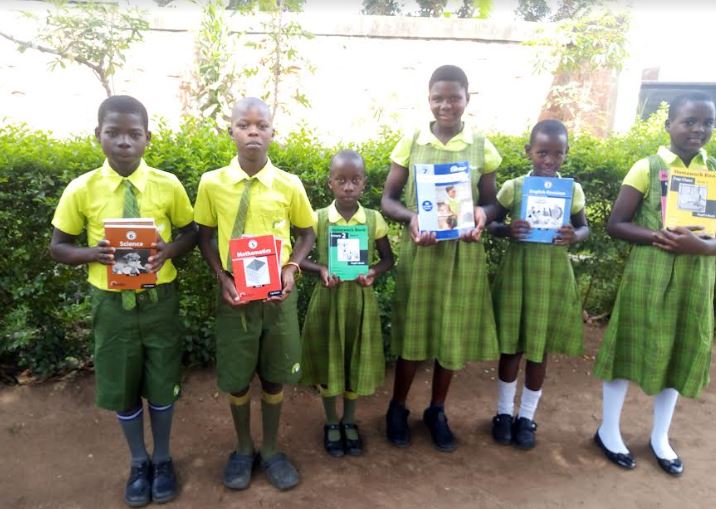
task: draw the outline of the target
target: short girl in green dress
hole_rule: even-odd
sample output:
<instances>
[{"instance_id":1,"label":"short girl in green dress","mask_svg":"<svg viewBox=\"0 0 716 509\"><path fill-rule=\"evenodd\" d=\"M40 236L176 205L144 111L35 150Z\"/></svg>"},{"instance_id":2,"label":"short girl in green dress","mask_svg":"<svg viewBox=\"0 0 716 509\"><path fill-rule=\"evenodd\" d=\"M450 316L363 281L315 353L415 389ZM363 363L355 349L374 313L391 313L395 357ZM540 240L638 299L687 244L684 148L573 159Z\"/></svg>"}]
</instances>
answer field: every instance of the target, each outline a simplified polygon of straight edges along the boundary
<instances>
[{"instance_id":1,"label":"short girl in green dress","mask_svg":"<svg viewBox=\"0 0 716 509\"><path fill-rule=\"evenodd\" d=\"M585 240L589 234L585 213L585 198L580 184L574 183L573 188L570 223L560 228L553 244L518 242L530 231L530 223L520 219L524 176L505 182L497 196L500 210L498 221L489 225L489 231L495 235L515 239L510 244L495 278L493 286L493 299L500 351L497 415L493 419L492 435L495 440L502 444L514 443L518 448L529 449L534 446L534 416L541 394L546 371L547 352L575 356L583 352L581 302L567 250L568 245ZM541 177L559 177L558 172L568 152L568 134L563 124L556 120L544 120L535 125L525 150L533 168L529 175ZM514 402L520 361L523 354L527 357L525 380L518 417L513 417ZM511 223L505 224L501 222L508 213L512 219Z\"/></svg>"},{"instance_id":2,"label":"short girl in green dress","mask_svg":"<svg viewBox=\"0 0 716 509\"><path fill-rule=\"evenodd\" d=\"M303 372L302 383L320 386L326 417L324 432L324 447L331 456L361 455L363 446L355 420L357 397L371 395L383 381L385 366L378 303L372 287L375 278L393 267L394 260L387 234L387 225L378 211L363 208L358 201L366 185L365 165L361 156L352 150L343 150L331 159L328 185L336 200L328 207L317 211L317 261L305 259L301 264L302 269L320 275L321 283L316 285L308 309L303 331ZM375 261L377 252L378 263L371 265L367 274L359 276L355 281L342 281L328 270L328 225L351 225L366 224L368 231L368 260ZM343 416L339 423L337 416L336 397L343 395Z\"/></svg>"},{"instance_id":3,"label":"short girl in green dress","mask_svg":"<svg viewBox=\"0 0 716 509\"><path fill-rule=\"evenodd\" d=\"M479 241L482 230L495 213L495 171L502 160L492 143L461 118L469 101L467 77L461 68L445 64L434 71L428 85L430 108L435 120L420 127L400 140L391 154L392 163L385 185L381 206L387 216L404 224L399 256L391 331L391 352L397 356L393 394L386 417L386 433L389 441L400 448L411 442L406 400L420 360L435 361L430 406L423 412L423 421L429 429L434 444L440 451L449 452L456 448L454 436L448 425L444 407L453 373L463 368L469 361L497 359L499 354L488 279L485 249ZM415 179L415 164L446 164L469 161L476 228L464 233L460 239L437 242L434 233L419 231Z\"/></svg>"},{"instance_id":4,"label":"short girl in green dress","mask_svg":"<svg viewBox=\"0 0 716 509\"><path fill-rule=\"evenodd\" d=\"M638 161L627 174L613 208L607 227L610 235L633 244L624 272L609 324L596 360L595 375L603 380L603 417L594 439L609 460L623 468L632 469L637 465L622 439L619 425L622 408L630 380L637 383L647 395L654 395L653 418L650 447L661 469L672 475L681 475L684 464L670 445L668 433L678 396L697 397L709 381L714 324L713 300L716 271L716 239L700 236L697 227L664 228L662 218L662 181L670 172L681 169L716 171L716 160L707 155L703 147L711 138L716 115L713 97L699 93L692 93L677 97L671 102L665 128L670 137L670 148L660 147L657 154Z\"/></svg>"}]
</instances>

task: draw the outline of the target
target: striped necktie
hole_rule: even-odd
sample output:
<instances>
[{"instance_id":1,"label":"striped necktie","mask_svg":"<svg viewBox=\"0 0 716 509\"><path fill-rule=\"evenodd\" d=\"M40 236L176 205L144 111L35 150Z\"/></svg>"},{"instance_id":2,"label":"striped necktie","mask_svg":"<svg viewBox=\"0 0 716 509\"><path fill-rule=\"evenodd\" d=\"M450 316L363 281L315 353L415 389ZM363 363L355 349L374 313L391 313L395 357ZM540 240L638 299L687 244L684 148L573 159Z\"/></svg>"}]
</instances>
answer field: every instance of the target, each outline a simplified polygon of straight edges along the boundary
<instances>
[{"instance_id":1,"label":"striped necktie","mask_svg":"<svg viewBox=\"0 0 716 509\"><path fill-rule=\"evenodd\" d=\"M134 193L133 184L128 179L124 179L123 184L125 188L123 216L125 218L136 218L140 216L138 201ZM123 309L128 310L133 310L136 306L136 294L135 290L124 290L121 292Z\"/></svg>"},{"instance_id":2,"label":"striped necktie","mask_svg":"<svg viewBox=\"0 0 716 509\"><path fill-rule=\"evenodd\" d=\"M246 181L239 203L237 213L231 235L230 239L235 239L239 238L243 235L248 214L248 210L250 199L250 191L256 179L252 178ZM229 272L231 268L231 256L228 252L226 262L226 268Z\"/></svg>"}]
</instances>

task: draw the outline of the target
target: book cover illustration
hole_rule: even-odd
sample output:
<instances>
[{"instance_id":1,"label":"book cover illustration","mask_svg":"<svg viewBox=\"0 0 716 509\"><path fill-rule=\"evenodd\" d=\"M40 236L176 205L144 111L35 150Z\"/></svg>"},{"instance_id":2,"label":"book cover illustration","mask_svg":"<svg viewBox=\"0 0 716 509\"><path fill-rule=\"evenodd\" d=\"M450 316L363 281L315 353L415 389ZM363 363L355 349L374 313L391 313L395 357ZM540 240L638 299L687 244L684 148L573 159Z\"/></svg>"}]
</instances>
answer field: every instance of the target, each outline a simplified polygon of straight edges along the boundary
<instances>
[{"instance_id":1,"label":"book cover illustration","mask_svg":"<svg viewBox=\"0 0 716 509\"><path fill-rule=\"evenodd\" d=\"M547 243L553 243L559 227L569 224L573 190L573 179L569 178L545 177L530 177L525 178L522 185L521 218L529 223L531 227L529 235L522 240L526 242Z\"/></svg>"},{"instance_id":2,"label":"book cover illustration","mask_svg":"<svg viewBox=\"0 0 716 509\"><path fill-rule=\"evenodd\" d=\"M328 230L328 267L329 273L347 281L356 279L359 275L367 274L369 269L368 250L368 227L364 225L355 225L345 226L329 225Z\"/></svg>"},{"instance_id":3,"label":"book cover illustration","mask_svg":"<svg viewBox=\"0 0 716 509\"><path fill-rule=\"evenodd\" d=\"M673 228L679 226L701 226L705 229L698 233L712 237L716 236L716 173L705 170L677 169L670 172L663 223L665 227Z\"/></svg>"},{"instance_id":4,"label":"book cover illustration","mask_svg":"<svg viewBox=\"0 0 716 509\"><path fill-rule=\"evenodd\" d=\"M474 228L474 206L470 173L470 164L466 161L442 164L415 164L415 171L418 219L420 231L435 232L437 240L447 240L458 239L460 235Z\"/></svg>"},{"instance_id":5,"label":"book cover illustration","mask_svg":"<svg viewBox=\"0 0 716 509\"><path fill-rule=\"evenodd\" d=\"M280 294L282 290L282 285L280 277L280 252L281 240L277 241L273 235L261 235L229 240L229 248L235 285L242 301L264 300Z\"/></svg>"},{"instance_id":6,"label":"book cover illustration","mask_svg":"<svg viewBox=\"0 0 716 509\"><path fill-rule=\"evenodd\" d=\"M149 264L148 259L156 253L156 249L152 246L156 242L158 233L153 219L149 218L121 218L104 220L105 238L115 250L115 264L107 266L108 288L122 290L149 288L156 286L157 274L149 271Z\"/></svg>"}]
</instances>

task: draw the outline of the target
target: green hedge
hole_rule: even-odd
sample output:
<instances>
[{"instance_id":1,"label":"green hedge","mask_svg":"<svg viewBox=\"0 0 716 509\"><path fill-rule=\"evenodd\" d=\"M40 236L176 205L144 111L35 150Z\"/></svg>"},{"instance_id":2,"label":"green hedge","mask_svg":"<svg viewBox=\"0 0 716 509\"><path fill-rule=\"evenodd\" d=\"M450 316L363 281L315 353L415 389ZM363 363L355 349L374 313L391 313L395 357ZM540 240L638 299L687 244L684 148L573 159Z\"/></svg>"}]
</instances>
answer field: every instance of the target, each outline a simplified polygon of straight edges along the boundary
<instances>
[{"instance_id":1,"label":"green hedge","mask_svg":"<svg viewBox=\"0 0 716 509\"><path fill-rule=\"evenodd\" d=\"M85 269L62 266L50 260L48 250L53 210L65 186L73 177L99 166L104 157L91 137L59 140L44 132L32 131L22 126L11 125L0 127L0 255L0 303L4 312L0 335L0 372L28 368L34 375L42 377L84 364L90 358L91 342ZM627 247L607 237L604 226L624 174L635 160L653 152L665 140L662 112L649 121L637 123L629 133L600 140L586 135L573 140L563 174L574 177L583 185L588 201L587 213L592 233L589 240L574 250L574 264L586 310L591 314L607 313L613 301ZM211 126L188 122L177 133L160 125L145 156L149 164L177 174L193 201L201 173L225 165L235 151L227 134L218 134ZM213 359L213 279L197 250L177 261L181 291L181 316L186 326L185 357L186 364L205 364ZM307 130L292 133L283 144L273 144L269 155L277 166L290 170L301 178L315 208L327 205L331 199L326 183L328 159L337 148L323 145ZM377 133L374 140L352 146L366 158L369 182L362 203L378 209L383 185L389 166L389 154L399 135L386 131ZM497 183L527 172L528 165L523 152L526 136L490 135L503 157ZM395 274L390 274L376 282L386 338L389 334L390 303ZM487 237L485 241L492 275L505 249L505 241ZM315 280L309 276L300 282L299 310L305 310ZM391 240L397 250L398 225L391 225Z\"/></svg>"}]
</instances>

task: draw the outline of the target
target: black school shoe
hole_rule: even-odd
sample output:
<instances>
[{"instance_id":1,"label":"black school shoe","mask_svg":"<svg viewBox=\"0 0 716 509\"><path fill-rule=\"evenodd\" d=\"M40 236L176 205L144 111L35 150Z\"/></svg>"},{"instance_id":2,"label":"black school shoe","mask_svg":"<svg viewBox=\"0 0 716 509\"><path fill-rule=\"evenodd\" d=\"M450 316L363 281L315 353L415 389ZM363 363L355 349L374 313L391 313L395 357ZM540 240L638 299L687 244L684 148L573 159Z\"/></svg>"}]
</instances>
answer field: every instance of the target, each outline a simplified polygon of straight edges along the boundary
<instances>
[{"instance_id":1,"label":"black school shoe","mask_svg":"<svg viewBox=\"0 0 716 509\"><path fill-rule=\"evenodd\" d=\"M423 417L423 421L430 431L433 442L437 449L443 452L452 452L456 448L454 436L448 425L443 407L437 407L429 406L424 412Z\"/></svg>"},{"instance_id":2,"label":"black school shoe","mask_svg":"<svg viewBox=\"0 0 716 509\"><path fill-rule=\"evenodd\" d=\"M169 460L152 465L152 481L151 488L153 501L159 504L168 502L176 498L177 494L177 480L172 461L170 458Z\"/></svg>"},{"instance_id":3,"label":"black school shoe","mask_svg":"<svg viewBox=\"0 0 716 509\"><path fill-rule=\"evenodd\" d=\"M520 417L515 420L513 425L512 436L515 446L521 449L526 450L532 449L535 445L535 433L537 429L537 425L534 421L524 417Z\"/></svg>"},{"instance_id":4,"label":"black school shoe","mask_svg":"<svg viewBox=\"0 0 716 509\"><path fill-rule=\"evenodd\" d=\"M344 452L352 456L360 456L363 452L363 442L358 431L358 426L354 423L345 423L341 422L340 425L343 442ZM346 435L346 430L353 430L359 438L356 439L348 439Z\"/></svg>"},{"instance_id":5,"label":"black school shoe","mask_svg":"<svg viewBox=\"0 0 716 509\"><path fill-rule=\"evenodd\" d=\"M609 450L602 441L599 435L598 429L594 437L594 441L598 447L602 450L607 459L618 466L627 470L633 470L636 466L636 461L631 454L617 453Z\"/></svg>"},{"instance_id":6,"label":"black school shoe","mask_svg":"<svg viewBox=\"0 0 716 509\"><path fill-rule=\"evenodd\" d=\"M493 438L498 444L505 445L510 445L512 441L513 416L509 414L498 414L493 417L492 424L492 434Z\"/></svg>"},{"instance_id":7,"label":"black school shoe","mask_svg":"<svg viewBox=\"0 0 716 509\"><path fill-rule=\"evenodd\" d=\"M410 442L410 430L408 424L408 417L410 413L404 406L391 401L386 416L386 431L387 439L394 445L398 447L407 447Z\"/></svg>"},{"instance_id":8,"label":"black school shoe","mask_svg":"<svg viewBox=\"0 0 716 509\"><path fill-rule=\"evenodd\" d=\"M342 457L344 454L344 450L341 426L338 424L324 424L324 438L323 442L324 448L329 455L333 457ZM338 440L329 440L329 431L334 431L338 432Z\"/></svg>"},{"instance_id":9,"label":"black school shoe","mask_svg":"<svg viewBox=\"0 0 716 509\"><path fill-rule=\"evenodd\" d=\"M148 505L151 501L151 473L152 471L150 462L147 460L137 466L133 465L131 467L129 477L126 484L124 499L127 505L131 507L142 507Z\"/></svg>"},{"instance_id":10,"label":"black school shoe","mask_svg":"<svg viewBox=\"0 0 716 509\"><path fill-rule=\"evenodd\" d=\"M667 473L673 476L680 476L683 474L684 468L682 460L677 456L677 459L672 460L661 458L657 455L650 440L650 449L652 453L656 459L660 467Z\"/></svg>"}]
</instances>

